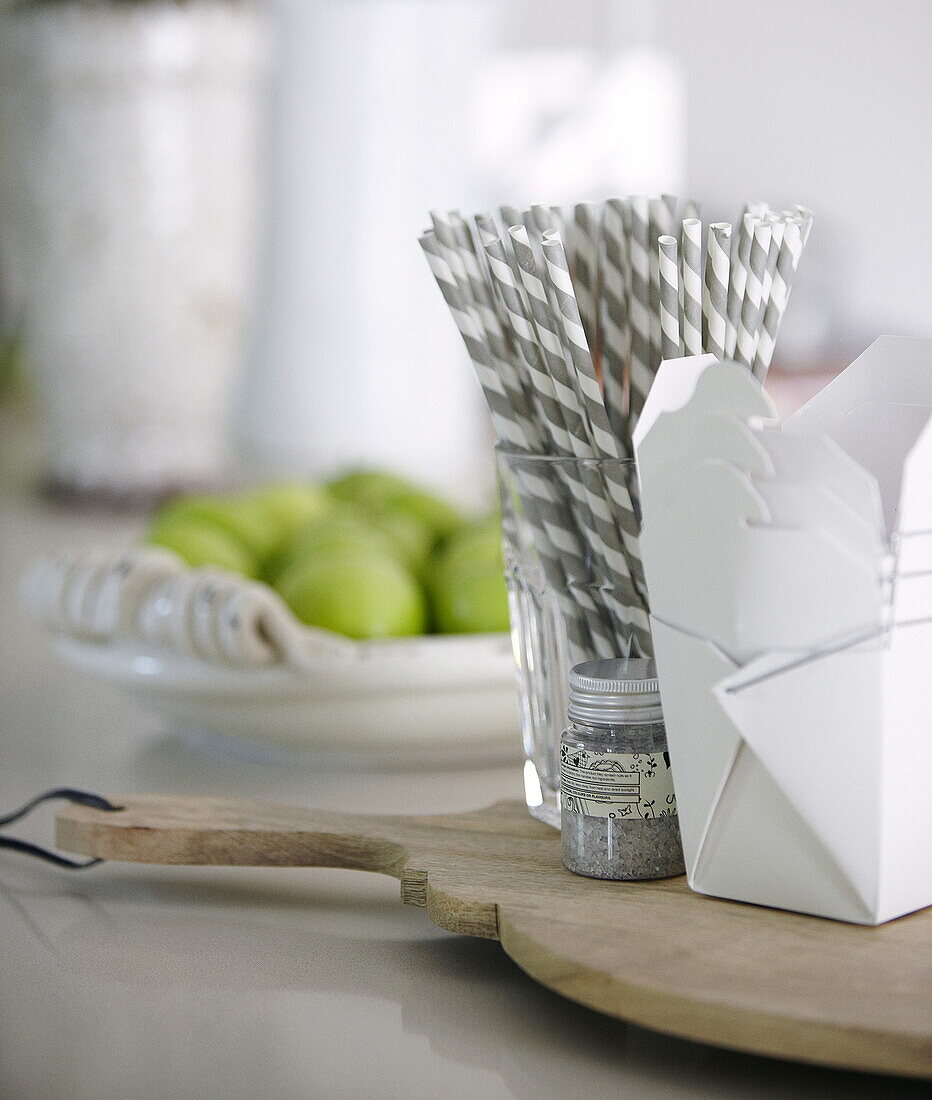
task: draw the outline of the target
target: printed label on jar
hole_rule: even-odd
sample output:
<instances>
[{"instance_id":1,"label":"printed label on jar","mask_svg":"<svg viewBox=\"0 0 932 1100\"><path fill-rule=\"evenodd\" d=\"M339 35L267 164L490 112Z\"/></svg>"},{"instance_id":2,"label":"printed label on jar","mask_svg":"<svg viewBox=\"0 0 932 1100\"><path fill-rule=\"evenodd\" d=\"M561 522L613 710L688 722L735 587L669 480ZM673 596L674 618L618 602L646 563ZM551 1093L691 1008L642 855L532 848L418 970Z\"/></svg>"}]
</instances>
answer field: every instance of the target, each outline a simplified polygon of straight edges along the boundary
<instances>
[{"instance_id":1,"label":"printed label on jar","mask_svg":"<svg viewBox=\"0 0 932 1100\"><path fill-rule=\"evenodd\" d=\"M677 815L676 801L668 755L663 752L619 753L592 751L564 745L561 749L561 797L563 805L568 811L588 816L611 818L654 818Z\"/></svg>"}]
</instances>

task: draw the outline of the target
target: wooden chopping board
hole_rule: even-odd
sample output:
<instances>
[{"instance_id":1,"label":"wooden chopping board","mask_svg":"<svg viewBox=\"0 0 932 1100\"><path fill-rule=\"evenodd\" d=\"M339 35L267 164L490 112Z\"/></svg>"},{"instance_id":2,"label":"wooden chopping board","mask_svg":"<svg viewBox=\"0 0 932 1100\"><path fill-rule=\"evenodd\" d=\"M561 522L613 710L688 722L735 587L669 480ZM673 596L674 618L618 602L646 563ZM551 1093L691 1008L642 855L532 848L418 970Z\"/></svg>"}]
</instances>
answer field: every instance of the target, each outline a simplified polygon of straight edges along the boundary
<instances>
[{"instance_id":1,"label":"wooden chopping board","mask_svg":"<svg viewBox=\"0 0 932 1100\"><path fill-rule=\"evenodd\" d=\"M688 889L684 878L644 883L603 882L574 876L562 867L558 833L530 817L522 804L507 801L473 813L421 817L344 815L238 800L136 795L110 799L123 808L111 813L72 805L56 815L56 843L65 850L109 860L164 864L357 868L399 877L403 903L425 907L434 923L453 932L499 940L507 954L533 978L558 993L601 1012L682 1037L749 1052L859 1070L917 1076L932 1075L932 908L873 929L699 896Z\"/></svg>"}]
</instances>

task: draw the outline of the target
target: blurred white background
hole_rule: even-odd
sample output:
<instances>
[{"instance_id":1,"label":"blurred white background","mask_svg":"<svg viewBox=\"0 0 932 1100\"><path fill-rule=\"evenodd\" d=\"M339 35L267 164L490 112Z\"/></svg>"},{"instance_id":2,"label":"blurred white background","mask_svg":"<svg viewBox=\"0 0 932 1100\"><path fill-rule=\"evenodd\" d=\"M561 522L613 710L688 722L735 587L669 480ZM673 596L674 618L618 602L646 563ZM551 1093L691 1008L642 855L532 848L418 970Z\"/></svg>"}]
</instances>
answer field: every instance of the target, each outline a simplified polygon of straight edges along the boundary
<instances>
[{"instance_id":1,"label":"blurred white background","mask_svg":"<svg viewBox=\"0 0 932 1100\"><path fill-rule=\"evenodd\" d=\"M750 195L803 202L817 212L818 230L812 234L782 335L781 359L789 366L848 359L882 333L929 335L932 330L932 223L920 215L919 203L932 184L932 145L925 139L932 107L932 5L921 2L873 3L868 0L782 0L766 5L717 0L699 5L683 0L663 0L657 6L657 37L682 65L687 87L687 170L690 187L730 210Z\"/></svg>"},{"instance_id":2,"label":"blurred white background","mask_svg":"<svg viewBox=\"0 0 932 1100\"><path fill-rule=\"evenodd\" d=\"M391 407L403 457L417 436L427 452L441 435L463 433L465 361L441 302L410 242L432 206L461 205L465 212L498 202L571 200L639 190L677 190L700 199L705 216L734 218L745 200L808 204L818 217L778 346L778 367L819 373L843 365L881 333L928 333L932 250L932 225L915 213L932 180L932 147L921 138L931 94L932 5L780 0L764 5L715 0L700 4L683 0L466 0L274 0L280 25L287 27L276 75L278 233L270 294L281 295L266 314L256 367L296 371L306 381L308 359L319 356L319 374L332 377L347 319L356 315L370 402L355 411L380 448L378 421ZM287 386L270 396L265 434L281 421ZM318 443L322 451L352 445L325 434ZM321 93L323 64L333 66L331 93ZM300 426L293 441L280 437L283 447L301 451ZM365 116L346 120L350 99ZM438 413L425 429L425 402ZM355 124L364 149L347 140Z\"/></svg>"},{"instance_id":3,"label":"blurred white background","mask_svg":"<svg viewBox=\"0 0 932 1100\"><path fill-rule=\"evenodd\" d=\"M725 0L658 0L641 4L594 0L525 0L509 4L509 41L554 46L571 39L597 48L627 9L638 12L637 33L676 66L685 86L683 189L701 199L706 212L732 216L745 200L760 197L776 205L795 200L814 209L817 218L781 337L781 361L797 367L856 354L882 332L927 336L932 330L932 222L918 215L919 202L932 186L932 144L926 139L932 108L932 5L918 0L882 4L865 0L773 0L767 4Z\"/></svg>"},{"instance_id":4,"label":"blurred white background","mask_svg":"<svg viewBox=\"0 0 932 1100\"><path fill-rule=\"evenodd\" d=\"M775 377L799 371L820 377L843 365L881 333L929 334L932 224L917 211L932 182L932 147L926 139L931 86L932 5L922 2L775 0L765 5L728 0L280 0L259 0L272 32L261 139L259 264L255 295L243 341L244 368L234 432L243 469L319 473L356 460L387 464L449 488L473 488L487 473L489 436L471 370L415 240L432 207L459 207L467 214L502 202L573 201L635 191L671 191L700 200L704 217L734 219L745 200L809 205L817 217L778 344ZM0 283L4 314L15 327L25 306L10 301L10 261ZM239 0L150 1L173 11Z\"/></svg>"}]
</instances>

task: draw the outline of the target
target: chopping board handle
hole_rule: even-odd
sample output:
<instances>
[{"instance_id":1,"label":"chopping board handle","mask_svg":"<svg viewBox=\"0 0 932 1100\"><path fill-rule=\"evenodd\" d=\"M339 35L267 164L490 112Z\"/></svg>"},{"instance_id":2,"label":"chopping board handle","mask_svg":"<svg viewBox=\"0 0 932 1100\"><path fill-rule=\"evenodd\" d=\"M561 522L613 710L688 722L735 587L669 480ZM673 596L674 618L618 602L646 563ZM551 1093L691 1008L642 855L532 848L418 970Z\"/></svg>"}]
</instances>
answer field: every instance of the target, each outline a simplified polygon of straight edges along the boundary
<instances>
[{"instance_id":1,"label":"chopping board handle","mask_svg":"<svg viewBox=\"0 0 932 1100\"><path fill-rule=\"evenodd\" d=\"M177 865L323 867L355 869L384 873L400 880L402 903L426 908L433 922L451 931L492 939L499 938L497 902L469 890L466 898L435 885L433 876L491 843L509 853L515 838L532 837L550 849L554 841L554 831L531 819L524 808L508 802L458 815L419 816L346 814L236 799L139 794L108 798L116 809L105 810L84 805L69 805L56 815L56 843L60 849L99 860Z\"/></svg>"},{"instance_id":2,"label":"chopping board handle","mask_svg":"<svg viewBox=\"0 0 932 1100\"><path fill-rule=\"evenodd\" d=\"M380 872L400 877L408 854L403 842L404 818L316 811L249 800L143 794L108 797L115 810L77 804L59 810L55 820L56 845L61 849L100 860L179 865L329 867L350 868Z\"/></svg>"}]
</instances>

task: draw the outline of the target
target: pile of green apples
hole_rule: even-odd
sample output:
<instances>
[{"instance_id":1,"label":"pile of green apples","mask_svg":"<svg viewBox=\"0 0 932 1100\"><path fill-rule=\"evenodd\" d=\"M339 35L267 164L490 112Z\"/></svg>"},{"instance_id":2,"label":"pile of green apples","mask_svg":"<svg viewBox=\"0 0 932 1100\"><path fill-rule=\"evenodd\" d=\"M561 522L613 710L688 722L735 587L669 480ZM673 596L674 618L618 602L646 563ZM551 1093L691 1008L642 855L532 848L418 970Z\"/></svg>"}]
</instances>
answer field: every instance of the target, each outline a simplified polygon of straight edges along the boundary
<instances>
[{"instance_id":1,"label":"pile of green apples","mask_svg":"<svg viewBox=\"0 0 932 1100\"><path fill-rule=\"evenodd\" d=\"M206 495L177 497L156 512L145 541L171 550L193 567L214 566L271 584L301 622L358 639L410 636L428 633L498 632L509 629L499 515L469 518L449 502L393 474L365 470L351 472L324 484L273 484L232 496Z\"/></svg>"}]
</instances>

